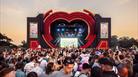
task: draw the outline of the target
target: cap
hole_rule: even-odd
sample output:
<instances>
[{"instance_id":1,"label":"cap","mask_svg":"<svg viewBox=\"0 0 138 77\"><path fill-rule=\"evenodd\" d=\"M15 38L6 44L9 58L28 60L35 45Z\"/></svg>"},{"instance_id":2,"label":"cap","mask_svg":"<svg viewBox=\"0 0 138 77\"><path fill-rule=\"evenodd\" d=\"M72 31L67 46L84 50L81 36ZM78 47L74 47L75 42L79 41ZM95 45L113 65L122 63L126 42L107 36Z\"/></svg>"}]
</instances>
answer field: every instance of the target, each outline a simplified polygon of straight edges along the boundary
<instances>
[{"instance_id":1,"label":"cap","mask_svg":"<svg viewBox=\"0 0 138 77\"><path fill-rule=\"evenodd\" d=\"M101 64L113 66L113 65L112 61L108 58L103 58L99 59L99 61L100 65Z\"/></svg>"},{"instance_id":2,"label":"cap","mask_svg":"<svg viewBox=\"0 0 138 77\"><path fill-rule=\"evenodd\" d=\"M70 57L65 57L65 58L63 62L64 65L73 64L74 64L74 59Z\"/></svg>"}]
</instances>

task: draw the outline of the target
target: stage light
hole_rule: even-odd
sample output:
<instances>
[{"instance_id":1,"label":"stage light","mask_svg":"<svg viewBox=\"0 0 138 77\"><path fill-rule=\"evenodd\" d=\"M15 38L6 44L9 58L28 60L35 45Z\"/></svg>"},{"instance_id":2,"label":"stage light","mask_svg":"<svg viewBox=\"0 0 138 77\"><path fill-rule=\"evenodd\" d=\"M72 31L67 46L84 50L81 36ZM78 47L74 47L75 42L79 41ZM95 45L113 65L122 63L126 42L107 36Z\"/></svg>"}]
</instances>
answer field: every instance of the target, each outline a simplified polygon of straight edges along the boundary
<instances>
[{"instance_id":1,"label":"stage light","mask_svg":"<svg viewBox=\"0 0 138 77\"><path fill-rule=\"evenodd\" d=\"M66 25L65 23L60 23L57 25L62 27Z\"/></svg>"},{"instance_id":2,"label":"stage light","mask_svg":"<svg viewBox=\"0 0 138 77\"><path fill-rule=\"evenodd\" d=\"M83 33L84 31L84 29L83 28L79 28L79 33Z\"/></svg>"},{"instance_id":3,"label":"stage light","mask_svg":"<svg viewBox=\"0 0 138 77\"><path fill-rule=\"evenodd\" d=\"M58 33L60 30L61 29L57 29Z\"/></svg>"},{"instance_id":4,"label":"stage light","mask_svg":"<svg viewBox=\"0 0 138 77\"><path fill-rule=\"evenodd\" d=\"M80 27L79 29L80 33L82 30Z\"/></svg>"},{"instance_id":5,"label":"stage light","mask_svg":"<svg viewBox=\"0 0 138 77\"><path fill-rule=\"evenodd\" d=\"M75 31L77 31L76 27L74 30Z\"/></svg>"},{"instance_id":6,"label":"stage light","mask_svg":"<svg viewBox=\"0 0 138 77\"><path fill-rule=\"evenodd\" d=\"M63 28L60 30L65 31L65 29Z\"/></svg>"},{"instance_id":7,"label":"stage light","mask_svg":"<svg viewBox=\"0 0 138 77\"><path fill-rule=\"evenodd\" d=\"M65 26L64 22L62 25Z\"/></svg>"},{"instance_id":8,"label":"stage light","mask_svg":"<svg viewBox=\"0 0 138 77\"><path fill-rule=\"evenodd\" d=\"M58 24L59 27L61 24Z\"/></svg>"}]
</instances>

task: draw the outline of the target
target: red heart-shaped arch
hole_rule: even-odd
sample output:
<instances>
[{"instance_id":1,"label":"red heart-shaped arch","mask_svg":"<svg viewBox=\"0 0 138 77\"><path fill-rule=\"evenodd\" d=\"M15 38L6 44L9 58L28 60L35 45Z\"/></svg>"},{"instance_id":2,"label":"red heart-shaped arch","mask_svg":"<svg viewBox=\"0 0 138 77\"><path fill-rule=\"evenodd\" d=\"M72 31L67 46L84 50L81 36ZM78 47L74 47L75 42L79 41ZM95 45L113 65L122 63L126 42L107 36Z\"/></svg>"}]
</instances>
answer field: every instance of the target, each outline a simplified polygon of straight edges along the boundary
<instances>
[{"instance_id":1,"label":"red heart-shaped arch","mask_svg":"<svg viewBox=\"0 0 138 77\"><path fill-rule=\"evenodd\" d=\"M51 15L45 14L47 15L45 19L44 20L44 34L42 36L46 43L52 48L56 48L57 47L50 42L53 40L53 39L51 35L51 30L50 32L51 28L50 30L51 26L51 24L55 21L60 19L65 20L69 22L73 21L74 20L81 20L85 22L88 26L88 34L86 38L84 39L89 41L84 45L79 48L86 48L91 45L96 36L94 33L95 20L94 20L93 16L91 16L87 14L80 12L67 13L65 12L56 12L52 14L49 14Z\"/></svg>"}]
</instances>

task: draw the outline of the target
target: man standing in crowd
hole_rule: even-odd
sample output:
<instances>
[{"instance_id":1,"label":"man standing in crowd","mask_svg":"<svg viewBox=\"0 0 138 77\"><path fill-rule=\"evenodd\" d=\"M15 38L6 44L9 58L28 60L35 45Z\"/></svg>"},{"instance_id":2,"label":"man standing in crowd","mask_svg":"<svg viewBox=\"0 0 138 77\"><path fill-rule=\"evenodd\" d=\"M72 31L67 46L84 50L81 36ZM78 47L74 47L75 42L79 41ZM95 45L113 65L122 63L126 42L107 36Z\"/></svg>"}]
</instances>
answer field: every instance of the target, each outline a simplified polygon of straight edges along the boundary
<instances>
[{"instance_id":1,"label":"man standing in crowd","mask_svg":"<svg viewBox=\"0 0 138 77\"><path fill-rule=\"evenodd\" d=\"M30 58L31 62L27 63L24 68L26 75L30 72L32 71L32 70L35 66L35 64L37 61L36 57L32 57Z\"/></svg>"},{"instance_id":2,"label":"man standing in crowd","mask_svg":"<svg viewBox=\"0 0 138 77\"><path fill-rule=\"evenodd\" d=\"M113 70L113 65L112 60L111 62L109 58L102 58L98 60L100 61L99 62L101 66L101 68L103 72L103 77L119 77L117 75Z\"/></svg>"},{"instance_id":3,"label":"man standing in crowd","mask_svg":"<svg viewBox=\"0 0 138 77\"><path fill-rule=\"evenodd\" d=\"M63 62L64 66L63 64L63 69L62 69L56 73L53 77L71 77L72 76L72 72L74 65L74 59L73 59L70 57L66 57Z\"/></svg>"},{"instance_id":4,"label":"man standing in crowd","mask_svg":"<svg viewBox=\"0 0 138 77\"><path fill-rule=\"evenodd\" d=\"M82 70L79 72L78 70L74 77L89 77L90 73L90 69L91 69L90 65L88 63L84 63L82 66Z\"/></svg>"},{"instance_id":5,"label":"man standing in crowd","mask_svg":"<svg viewBox=\"0 0 138 77\"><path fill-rule=\"evenodd\" d=\"M26 77L26 76L23 70L23 63L19 62L15 65L16 67L16 77Z\"/></svg>"}]
</instances>

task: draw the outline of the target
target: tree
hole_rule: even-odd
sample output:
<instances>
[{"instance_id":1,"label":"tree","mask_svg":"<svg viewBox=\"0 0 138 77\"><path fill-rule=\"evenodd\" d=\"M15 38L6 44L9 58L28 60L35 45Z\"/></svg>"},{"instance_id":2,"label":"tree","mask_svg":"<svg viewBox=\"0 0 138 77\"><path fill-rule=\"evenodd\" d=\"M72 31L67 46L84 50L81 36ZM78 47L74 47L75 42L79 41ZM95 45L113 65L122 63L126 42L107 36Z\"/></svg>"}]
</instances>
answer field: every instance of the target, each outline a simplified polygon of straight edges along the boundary
<instances>
[{"instance_id":1,"label":"tree","mask_svg":"<svg viewBox=\"0 0 138 77\"><path fill-rule=\"evenodd\" d=\"M113 35L111 38L110 44L111 48L115 48L117 46L124 48L129 48L133 46L134 45L138 47L138 39L136 39L128 37L120 37L119 39L117 35Z\"/></svg>"},{"instance_id":2,"label":"tree","mask_svg":"<svg viewBox=\"0 0 138 77\"><path fill-rule=\"evenodd\" d=\"M118 43L119 41L119 46L123 48L129 48L133 46L135 41L135 39L134 38L124 37L120 37Z\"/></svg>"},{"instance_id":3,"label":"tree","mask_svg":"<svg viewBox=\"0 0 138 77\"><path fill-rule=\"evenodd\" d=\"M14 41L13 40L4 34L0 33L0 45L1 47L5 46L14 47L18 47L10 42Z\"/></svg>"},{"instance_id":4,"label":"tree","mask_svg":"<svg viewBox=\"0 0 138 77\"><path fill-rule=\"evenodd\" d=\"M21 43L22 44L21 47L27 48L27 43L24 39Z\"/></svg>"},{"instance_id":5,"label":"tree","mask_svg":"<svg viewBox=\"0 0 138 77\"><path fill-rule=\"evenodd\" d=\"M118 36L117 35L113 35L111 38L110 44L111 48L115 48L118 44Z\"/></svg>"},{"instance_id":6,"label":"tree","mask_svg":"<svg viewBox=\"0 0 138 77\"><path fill-rule=\"evenodd\" d=\"M138 39L133 39L133 44L138 47Z\"/></svg>"},{"instance_id":7,"label":"tree","mask_svg":"<svg viewBox=\"0 0 138 77\"><path fill-rule=\"evenodd\" d=\"M0 33L0 41L12 42L13 40L5 35L5 34Z\"/></svg>"}]
</instances>

